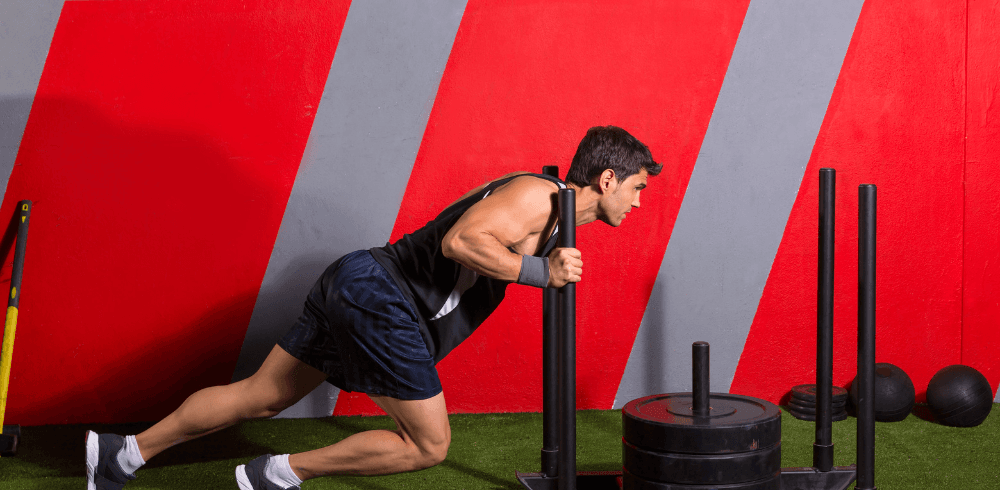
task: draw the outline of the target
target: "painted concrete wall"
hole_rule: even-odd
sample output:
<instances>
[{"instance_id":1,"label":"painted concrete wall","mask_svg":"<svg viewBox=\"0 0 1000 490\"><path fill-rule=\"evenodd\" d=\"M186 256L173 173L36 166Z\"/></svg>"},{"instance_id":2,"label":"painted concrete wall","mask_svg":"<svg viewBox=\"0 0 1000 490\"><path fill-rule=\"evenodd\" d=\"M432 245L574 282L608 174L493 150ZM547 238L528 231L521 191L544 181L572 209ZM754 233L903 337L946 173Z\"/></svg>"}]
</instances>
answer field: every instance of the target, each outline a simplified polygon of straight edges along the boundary
<instances>
[{"instance_id":1,"label":"painted concrete wall","mask_svg":"<svg viewBox=\"0 0 1000 490\"><path fill-rule=\"evenodd\" d=\"M614 404L617 409L632 399L652 393L691 391L691 343L704 340L711 344L711 389L728 392L789 214L822 121L861 8L861 2L789 5L779 1L751 1L676 223Z\"/></svg>"},{"instance_id":2,"label":"painted concrete wall","mask_svg":"<svg viewBox=\"0 0 1000 490\"><path fill-rule=\"evenodd\" d=\"M15 0L4 0L0 5L0 74L0 188L6 188L19 148L51 41L62 6L62 0L52 0L33 2L22 2Z\"/></svg>"},{"instance_id":3,"label":"painted concrete wall","mask_svg":"<svg viewBox=\"0 0 1000 490\"><path fill-rule=\"evenodd\" d=\"M810 382L815 370L816 205L819 167L838 169L835 383L845 385L854 377L857 184L879 185L878 358L908 371L920 394L935 371L951 363L970 363L1000 385L999 331L1000 177L1000 119L995 117L1000 13L992 1L822 1L806 9L770 0L502 2L452 0L432 2L218 1L209 4L150 1L0 3L0 104L11 109L0 116L0 174L8 175L0 216L12 216L18 199L35 200L8 406L8 423L33 424L145 421L159 419L195 390L248 376L300 311L305 292L328 262L350 250L380 245L420 226L467 189L504 173L556 164L565 174L579 138L594 124L619 124L647 143L665 169L643 194L643 205L618 229L592 224L577 233L589 272L578 288L579 408L613 408L643 394L688 389L690 341L711 340L714 388L780 401L792 385ZM541 408L540 291L511 285L505 305L438 367L452 412L537 411ZM283 416L378 413L368 398L325 386ZM0 278L10 278L10 233L0 243L6 257Z\"/></svg>"},{"instance_id":4,"label":"painted concrete wall","mask_svg":"<svg viewBox=\"0 0 1000 490\"><path fill-rule=\"evenodd\" d=\"M1000 343L1000 285L996 279L1000 274L1000 262L996 259L1000 244L1000 198L1000 174L997 170L997 157L1000 153L1000 126L997 122L996 104L1000 90L1000 73L996 61L1000 56L1000 44L997 33L1000 28L1000 5L980 0L969 1L968 27L966 113L965 204L963 273L962 362L986 369L996 392L997 348ZM995 399L1000 403L1000 392Z\"/></svg>"},{"instance_id":5,"label":"painted concrete wall","mask_svg":"<svg viewBox=\"0 0 1000 490\"><path fill-rule=\"evenodd\" d=\"M947 365L966 362L986 372L995 369L995 358L967 359L963 347L963 267L978 267L992 260L981 255L971 261L963 260L963 228L970 220L985 224L990 216L962 214L975 200L963 196L965 175L965 40L945 33L965 31L965 6L952 3L925 3L926 9L895 2L865 2L808 165L803 183L790 215L731 387L732 391L759 393L767 398L780 399L791 385L808 380L804 373L815 373L815 331L818 168L837 167L837 242L834 326L834 383L843 386L851 382L856 372L857 272L857 185L864 183L877 183L879 195L876 358L902 367L912 377L919 400L934 372ZM993 275L985 284L996 283ZM996 248L987 254L996 258Z\"/></svg>"},{"instance_id":6,"label":"painted concrete wall","mask_svg":"<svg viewBox=\"0 0 1000 490\"><path fill-rule=\"evenodd\" d=\"M317 114L254 309L234 375L234 381L252 376L276 343L302 312L304 299L321 271L330 263L346 253L387 242L396 216L465 4L464 0L427 3L357 2L352 4ZM334 411L338 390L325 382L317 391L283 413L283 417L326 416ZM349 175L344 174L345 162L358 162L350 167Z\"/></svg>"}]
</instances>

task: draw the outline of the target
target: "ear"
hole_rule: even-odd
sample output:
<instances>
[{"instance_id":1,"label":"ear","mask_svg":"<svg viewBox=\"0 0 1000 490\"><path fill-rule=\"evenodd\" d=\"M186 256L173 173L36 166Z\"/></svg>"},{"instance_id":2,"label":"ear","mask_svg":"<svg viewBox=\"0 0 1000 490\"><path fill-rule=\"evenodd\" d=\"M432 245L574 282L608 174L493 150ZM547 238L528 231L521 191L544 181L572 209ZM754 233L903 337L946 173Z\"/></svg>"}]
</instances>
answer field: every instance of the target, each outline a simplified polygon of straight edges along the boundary
<instances>
[{"instance_id":1,"label":"ear","mask_svg":"<svg viewBox=\"0 0 1000 490\"><path fill-rule=\"evenodd\" d=\"M600 175L597 179L597 184L599 189L601 193L606 193L612 190L612 185L617 183L617 179L614 170L610 169L605 169Z\"/></svg>"}]
</instances>

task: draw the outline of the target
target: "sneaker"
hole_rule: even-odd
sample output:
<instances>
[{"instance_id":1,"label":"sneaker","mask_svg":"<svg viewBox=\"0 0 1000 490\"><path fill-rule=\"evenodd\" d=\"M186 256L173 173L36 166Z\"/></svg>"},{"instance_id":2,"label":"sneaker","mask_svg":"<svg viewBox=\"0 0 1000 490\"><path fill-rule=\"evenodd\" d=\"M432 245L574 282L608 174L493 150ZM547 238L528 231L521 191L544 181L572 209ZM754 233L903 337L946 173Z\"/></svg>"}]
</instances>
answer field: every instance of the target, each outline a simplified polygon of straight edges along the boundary
<instances>
[{"instance_id":1,"label":"sneaker","mask_svg":"<svg viewBox=\"0 0 1000 490\"><path fill-rule=\"evenodd\" d=\"M240 490L300 490L300 486L295 486L285 489L272 482L265 477L265 472L268 460L272 455L268 454L259 457L251 461L245 465L241 465L236 468L235 474Z\"/></svg>"},{"instance_id":2,"label":"sneaker","mask_svg":"<svg viewBox=\"0 0 1000 490\"><path fill-rule=\"evenodd\" d=\"M118 462L117 455L123 449L125 441L124 437L113 434L98 434L92 431L87 431L86 439L87 490L120 490L127 482L136 478L134 474L126 474Z\"/></svg>"}]
</instances>

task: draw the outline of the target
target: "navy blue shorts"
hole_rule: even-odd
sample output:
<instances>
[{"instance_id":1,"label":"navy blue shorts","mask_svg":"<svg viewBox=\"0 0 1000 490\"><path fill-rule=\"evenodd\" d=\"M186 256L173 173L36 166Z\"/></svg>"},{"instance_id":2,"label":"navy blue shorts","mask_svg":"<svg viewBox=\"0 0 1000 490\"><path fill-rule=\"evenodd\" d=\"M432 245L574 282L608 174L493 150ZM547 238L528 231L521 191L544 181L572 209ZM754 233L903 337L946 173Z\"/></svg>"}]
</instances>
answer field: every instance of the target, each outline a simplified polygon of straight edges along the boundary
<instances>
[{"instance_id":1,"label":"navy blue shorts","mask_svg":"<svg viewBox=\"0 0 1000 490\"><path fill-rule=\"evenodd\" d=\"M296 324L279 340L278 345L292 356L327 374L329 383L345 391L381 395L403 400L420 400L432 397L442 392L435 364L420 333L416 313L387 272L366 249L346 255L326 269L308 295L303 313Z\"/></svg>"}]
</instances>

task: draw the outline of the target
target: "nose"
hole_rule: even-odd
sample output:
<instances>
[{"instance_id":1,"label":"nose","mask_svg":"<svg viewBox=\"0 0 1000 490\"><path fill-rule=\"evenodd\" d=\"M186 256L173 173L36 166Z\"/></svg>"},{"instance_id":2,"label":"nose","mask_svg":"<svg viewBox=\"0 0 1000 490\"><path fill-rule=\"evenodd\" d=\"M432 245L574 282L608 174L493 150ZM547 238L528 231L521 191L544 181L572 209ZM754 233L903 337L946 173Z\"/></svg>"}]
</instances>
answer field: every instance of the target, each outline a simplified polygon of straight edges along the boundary
<instances>
[{"instance_id":1,"label":"nose","mask_svg":"<svg viewBox=\"0 0 1000 490\"><path fill-rule=\"evenodd\" d=\"M640 195L641 194L637 193L635 198L632 204L632 207L639 208L640 206Z\"/></svg>"}]
</instances>

